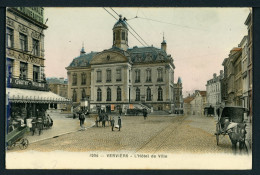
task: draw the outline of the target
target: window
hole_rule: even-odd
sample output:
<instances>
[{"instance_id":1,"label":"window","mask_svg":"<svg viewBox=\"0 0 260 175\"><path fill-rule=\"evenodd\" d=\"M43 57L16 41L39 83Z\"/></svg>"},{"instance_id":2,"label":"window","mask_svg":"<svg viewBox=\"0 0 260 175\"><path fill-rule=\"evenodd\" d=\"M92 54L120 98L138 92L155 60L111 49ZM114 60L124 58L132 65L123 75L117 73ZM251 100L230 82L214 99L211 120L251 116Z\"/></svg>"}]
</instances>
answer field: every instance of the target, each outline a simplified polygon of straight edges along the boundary
<instances>
[{"instance_id":1,"label":"window","mask_svg":"<svg viewBox=\"0 0 260 175\"><path fill-rule=\"evenodd\" d=\"M81 83L82 85L86 85L86 73L82 73L81 76Z\"/></svg>"},{"instance_id":2,"label":"window","mask_svg":"<svg viewBox=\"0 0 260 175\"><path fill-rule=\"evenodd\" d=\"M111 101L111 90L108 86L107 91L107 101Z\"/></svg>"},{"instance_id":3,"label":"window","mask_svg":"<svg viewBox=\"0 0 260 175\"><path fill-rule=\"evenodd\" d=\"M135 80L136 83L140 82L140 70L136 70L135 73L136 73Z\"/></svg>"},{"instance_id":4,"label":"window","mask_svg":"<svg viewBox=\"0 0 260 175\"><path fill-rule=\"evenodd\" d=\"M115 32L113 32L113 41L115 45Z\"/></svg>"},{"instance_id":5,"label":"window","mask_svg":"<svg viewBox=\"0 0 260 175\"><path fill-rule=\"evenodd\" d=\"M159 87L158 90L158 101L163 101L163 91L161 87Z\"/></svg>"},{"instance_id":6,"label":"window","mask_svg":"<svg viewBox=\"0 0 260 175\"><path fill-rule=\"evenodd\" d=\"M147 89L147 99L145 100L150 101L151 101L151 90L149 86Z\"/></svg>"},{"instance_id":7,"label":"window","mask_svg":"<svg viewBox=\"0 0 260 175\"><path fill-rule=\"evenodd\" d=\"M85 99L86 97L86 93L84 88L82 91L82 99Z\"/></svg>"},{"instance_id":8,"label":"window","mask_svg":"<svg viewBox=\"0 0 260 175\"><path fill-rule=\"evenodd\" d=\"M34 64L33 69L33 81L34 81L38 82L39 80L40 70L39 66L35 66Z\"/></svg>"},{"instance_id":9,"label":"window","mask_svg":"<svg viewBox=\"0 0 260 175\"><path fill-rule=\"evenodd\" d=\"M117 89L117 101L121 101L121 88L119 86Z\"/></svg>"},{"instance_id":10,"label":"window","mask_svg":"<svg viewBox=\"0 0 260 175\"><path fill-rule=\"evenodd\" d=\"M6 67L7 65L6 70L6 76L8 77L12 77L13 69L13 62L15 62L11 59L7 58Z\"/></svg>"},{"instance_id":11,"label":"window","mask_svg":"<svg viewBox=\"0 0 260 175\"><path fill-rule=\"evenodd\" d=\"M160 68L158 70L158 76L157 80L158 82L162 82L163 80L163 74L162 76L163 72L163 70L164 69Z\"/></svg>"},{"instance_id":12,"label":"window","mask_svg":"<svg viewBox=\"0 0 260 175\"><path fill-rule=\"evenodd\" d=\"M27 63L21 62L20 63L20 78L23 79L27 79L28 66Z\"/></svg>"},{"instance_id":13,"label":"window","mask_svg":"<svg viewBox=\"0 0 260 175\"><path fill-rule=\"evenodd\" d=\"M72 84L73 86L77 85L77 74L75 73L74 72L73 77Z\"/></svg>"},{"instance_id":14,"label":"window","mask_svg":"<svg viewBox=\"0 0 260 175\"><path fill-rule=\"evenodd\" d=\"M97 82L102 82L102 73L99 69L99 71L97 71Z\"/></svg>"},{"instance_id":15,"label":"window","mask_svg":"<svg viewBox=\"0 0 260 175\"><path fill-rule=\"evenodd\" d=\"M122 40L125 40L126 39L125 35L125 31L123 31L122 34Z\"/></svg>"},{"instance_id":16,"label":"window","mask_svg":"<svg viewBox=\"0 0 260 175\"><path fill-rule=\"evenodd\" d=\"M136 91L136 101L140 101L140 90L137 86Z\"/></svg>"},{"instance_id":17,"label":"window","mask_svg":"<svg viewBox=\"0 0 260 175\"><path fill-rule=\"evenodd\" d=\"M14 45L14 42L13 29L9 28L7 28L6 31L6 43L7 41L6 46L9 47L14 47L13 43Z\"/></svg>"},{"instance_id":18,"label":"window","mask_svg":"<svg viewBox=\"0 0 260 175\"><path fill-rule=\"evenodd\" d=\"M73 102L77 102L77 94L75 89L73 90L73 94L72 98Z\"/></svg>"},{"instance_id":19,"label":"window","mask_svg":"<svg viewBox=\"0 0 260 175\"><path fill-rule=\"evenodd\" d=\"M99 88L98 87L97 94L97 101L102 101L102 90Z\"/></svg>"},{"instance_id":20,"label":"window","mask_svg":"<svg viewBox=\"0 0 260 175\"><path fill-rule=\"evenodd\" d=\"M128 44L128 33L126 33L126 44Z\"/></svg>"},{"instance_id":21,"label":"window","mask_svg":"<svg viewBox=\"0 0 260 175\"><path fill-rule=\"evenodd\" d=\"M147 69L146 72L147 75L146 80L147 82L151 82L151 69Z\"/></svg>"},{"instance_id":22,"label":"window","mask_svg":"<svg viewBox=\"0 0 260 175\"><path fill-rule=\"evenodd\" d=\"M117 31L116 36L116 40L120 40L120 31Z\"/></svg>"},{"instance_id":23,"label":"window","mask_svg":"<svg viewBox=\"0 0 260 175\"><path fill-rule=\"evenodd\" d=\"M107 72L107 80L105 81L110 82L111 82L111 70L109 69L105 72Z\"/></svg>"},{"instance_id":24,"label":"window","mask_svg":"<svg viewBox=\"0 0 260 175\"><path fill-rule=\"evenodd\" d=\"M20 47L22 51L27 51L27 36L23 34L20 33Z\"/></svg>"},{"instance_id":25,"label":"window","mask_svg":"<svg viewBox=\"0 0 260 175\"><path fill-rule=\"evenodd\" d=\"M39 56L40 54L39 55L40 51L39 53L40 50L39 45L39 41L34 39L33 40L33 55Z\"/></svg>"},{"instance_id":26,"label":"window","mask_svg":"<svg viewBox=\"0 0 260 175\"><path fill-rule=\"evenodd\" d=\"M116 72L116 81L121 81L121 69L117 69Z\"/></svg>"}]
</instances>

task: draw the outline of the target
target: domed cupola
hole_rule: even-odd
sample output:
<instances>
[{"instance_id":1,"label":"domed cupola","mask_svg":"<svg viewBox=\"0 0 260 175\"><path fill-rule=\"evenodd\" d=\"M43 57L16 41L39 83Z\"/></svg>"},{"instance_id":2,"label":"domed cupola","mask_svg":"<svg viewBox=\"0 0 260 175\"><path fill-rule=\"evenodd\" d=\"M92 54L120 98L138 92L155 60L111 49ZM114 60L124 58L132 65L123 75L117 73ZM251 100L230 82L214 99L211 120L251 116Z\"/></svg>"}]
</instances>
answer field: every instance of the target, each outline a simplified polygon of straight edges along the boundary
<instances>
[{"instance_id":1,"label":"domed cupola","mask_svg":"<svg viewBox=\"0 0 260 175\"><path fill-rule=\"evenodd\" d=\"M119 19L115 24L113 28L113 47L116 47L126 51L128 48L128 29L125 17L123 20L121 15L119 15Z\"/></svg>"}]
</instances>

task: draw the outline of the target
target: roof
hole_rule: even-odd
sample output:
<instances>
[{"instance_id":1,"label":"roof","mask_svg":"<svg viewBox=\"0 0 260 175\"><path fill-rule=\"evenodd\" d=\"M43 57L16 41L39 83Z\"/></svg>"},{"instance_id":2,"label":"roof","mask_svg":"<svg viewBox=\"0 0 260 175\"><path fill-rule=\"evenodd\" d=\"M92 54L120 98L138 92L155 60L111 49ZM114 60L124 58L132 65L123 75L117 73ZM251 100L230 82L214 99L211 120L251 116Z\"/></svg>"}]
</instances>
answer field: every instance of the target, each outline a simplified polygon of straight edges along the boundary
<instances>
[{"instance_id":1,"label":"roof","mask_svg":"<svg viewBox=\"0 0 260 175\"><path fill-rule=\"evenodd\" d=\"M131 60L133 63L142 62L147 62L162 61L171 60L172 62L172 59L170 55L167 55L167 53L165 51L158 48L152 47L154 46L148 47L138 47L134 46L136 47L130 48L126 51L129 52L131 59Z\"/></svg>"},{"instance_id":2,"label":"roof","mask_svg":"<svg viewBox=\"0 0 260 175\"><path fill-rule=\"evenodd\" d=\"M92 59L98 52L91 52L89 53L83 54L73 59L73 60L68 67L86 67L90 65L91 64L89 64Z\"/></svg>"},{"instance_id":3,"label":"roof","mask_svg":"<svg viewBox=\"0 0 260 175\"><path fill-rule=\"evenodd\" d=\"M178 79L177 83L180 84L182 83L182 81L180 77L178 77Z\"/></svg>"},{"instance_id":4,"label":"roof","mask_svg":"<svg viewBox=\"0 0 260 175\"><path fill-rule=\"evenodd\" d=\"M232 51L239 51L243 48L239 47L236 47L231 50Z\"/></svg>"},{"instance_id":5,"label":"roof","mask_svg":"<svg viewBox=\"0 0 260 175\"><path fill-rule=\"evenodd\" d=\"M49 91L48 92L44 91L40 91L24 89L12 88L6 88L6 94L10 102L19 103L70 103L70 100L53 93Z\"/></svg>"},{"instance_id":6,"label":"roof","mask_svg":"<svg viewBox=\"0 0 260 175\"><path fill-rule=\"evenodd\" d=\"M189 103L195 98L193 96L189 96L183 99L184 104L185 103Z\"/></svg>"},{"instance_id":7,"label":"roof","mask_svg":"<svg viewBox=\"0 0 260 175\"><path fill-rule=\"evenodd\" d=\"M117 27L126 27L124 28L128 29L127 24L125 21L126 20L123 20L121 16L120 16L119 20L116 22L113 28L113 29Z\"/></svg>"},{"instance_id":8,"label":"roof","mask_svg":"<svg viewBox=\"0 0 260 175\"><path fill-rule=\"evenodd\" d=\"M206 91L199 91L200 95L202 96L206 96Z\"/></svg>"},{"instance_id":9,"label":"roof","mask_svg":"<svg viewBox=\"0 0 260 175\"><path fill-rule=\"evenodd\" d=\"M67 80L66 79L52 78L48 78L45 80L49 83L47 84L67 84Z\"/></svg>"}]
</instances>

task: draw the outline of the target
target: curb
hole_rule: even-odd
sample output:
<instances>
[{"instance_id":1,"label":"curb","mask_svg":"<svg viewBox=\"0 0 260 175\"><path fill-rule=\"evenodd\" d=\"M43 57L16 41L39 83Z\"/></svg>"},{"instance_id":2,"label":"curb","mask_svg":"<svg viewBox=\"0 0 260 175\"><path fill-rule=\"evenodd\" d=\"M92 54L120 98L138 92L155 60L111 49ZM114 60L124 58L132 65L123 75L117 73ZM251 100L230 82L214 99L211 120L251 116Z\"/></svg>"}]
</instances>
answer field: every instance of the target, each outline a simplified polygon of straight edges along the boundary
<instances>
[{"instance_id":1,"label":"curb","mask_svg":"<svg viewBox=\"0 0 260 175\"><path fill-rule=\"evenodd\" d=\"M28 144L34 143L45 140L50 139L64 135L76 132L81 131L77 129L78 130L72 131L68 131L70 132L63 133L50 137L48 137L34 141L33 141ZM92 127L96 125L94 124L96 123L92 122L91 126L85 128L88 129Z\"/></svg>"}]
</instances>

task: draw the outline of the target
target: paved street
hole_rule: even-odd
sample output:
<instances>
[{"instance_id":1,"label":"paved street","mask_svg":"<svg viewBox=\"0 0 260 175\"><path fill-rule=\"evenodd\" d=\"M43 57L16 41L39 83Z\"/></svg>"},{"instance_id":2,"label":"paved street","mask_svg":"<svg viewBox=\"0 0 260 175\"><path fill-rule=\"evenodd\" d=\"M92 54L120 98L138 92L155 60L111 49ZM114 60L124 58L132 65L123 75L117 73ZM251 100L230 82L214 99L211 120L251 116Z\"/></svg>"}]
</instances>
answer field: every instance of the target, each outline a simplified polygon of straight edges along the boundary
<instances>
[{"instance_id":1,"label":"paved street","mask_svg":"<svg viewBox=\"0 0 260 175\"><path fill-rule=\"evenodd\" d=\"M32 137L32 133L28 133L26 137L29 141L29 143L32 143L47 139L59 136L65 134L78 131L80 128L78 119L73 119L71 118L71 114L63 114L56 112L49 112L50 117L53 119L53 124L52 128L46 129L43 130L41 135L38 134L38 130ZM92 120L88 118L86 118L85 122L85 126L86 128L90 127L94 124Z\"/></svg>"},{"instance_id":2,"label":"paved street","mask_svg":"<svg viewBox=\"0 0 260 175\"><path fill-rule=\"evenodd\" d=\"M220 145L216 146L216 139L214 134L216 123L214 118L202 116L149 116L146 121L142 116L122 116L122 127L121 131L116 130L112 132L110 127L106 126L105 128L99 127L93 127L89 128L84 131L71 132L71 133L48 139L29 144L29 146L25 151L33 150L38 151L53 151L58 150L79 152L80 151L128 151L136 153L159 153L163 152L168 153L232 153L231 144L228 136L220 137ZM75 131L79 129L78 120L74 120L69 118L67 123L63 125L64 129L68 131L71 130ZM11 152L16 151L21 152L18 147L10 151ZM87 119L88 123L94 122L93 118ZM53 122L57 124L59 122Z\"/></svg>"}]
</instances>

